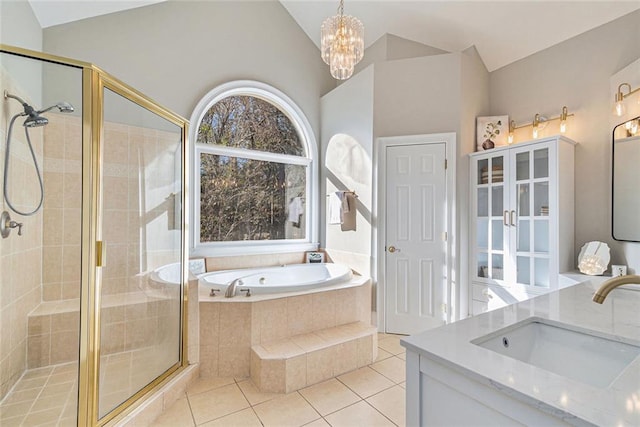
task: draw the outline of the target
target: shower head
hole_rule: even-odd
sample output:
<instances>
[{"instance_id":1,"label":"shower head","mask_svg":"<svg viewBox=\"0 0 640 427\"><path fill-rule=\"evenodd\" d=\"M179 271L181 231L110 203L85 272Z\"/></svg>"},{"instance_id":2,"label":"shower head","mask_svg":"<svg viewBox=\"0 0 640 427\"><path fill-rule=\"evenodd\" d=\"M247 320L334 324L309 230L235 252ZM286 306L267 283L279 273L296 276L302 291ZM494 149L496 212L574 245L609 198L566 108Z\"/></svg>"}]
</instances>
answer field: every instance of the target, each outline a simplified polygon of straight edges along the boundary
<instances>
[{"instance_id":1,"label":"shower head","mask_svg":"<svg viewBox=\"0 0 640 427\"><path fill-rule=\"evenodd\" d=\"M28 116L24 123L24 127L33 127L48 125L48 119L40 115L56 108L62 113L70 113L74 112L74 108L70 103L62 101L50 107L37 111L23 100L17 96L10 94L5 89L4 94L4 98L14 98L22 104L24 111L21 115Z\"/></svg>"},{"instance_id":2,"label":"shower head","mask_svg":"<svg viewBox=\"0 0 640 427\"><path fill-rule=\"evenodd\" d=\"M28 118L24 121L23 126L28 128L45 126L49 123L48 119L40 115L35 112L33 112L28 115Z\"/></svg>"},{"instance_id":3,"label":"shower head","mask_svg":"<svg viewBox=\"0 0 640 427\"><path fill-rule=\"evenodd\" d=\"M51 110L51 109L58 108L58 110L62 113L70 113L74 112L74 107L70 103L63 101L61 101L54 105L45 109L41 110L36 113L40 114L45 113Z\"/></svg>"}]
</instances>

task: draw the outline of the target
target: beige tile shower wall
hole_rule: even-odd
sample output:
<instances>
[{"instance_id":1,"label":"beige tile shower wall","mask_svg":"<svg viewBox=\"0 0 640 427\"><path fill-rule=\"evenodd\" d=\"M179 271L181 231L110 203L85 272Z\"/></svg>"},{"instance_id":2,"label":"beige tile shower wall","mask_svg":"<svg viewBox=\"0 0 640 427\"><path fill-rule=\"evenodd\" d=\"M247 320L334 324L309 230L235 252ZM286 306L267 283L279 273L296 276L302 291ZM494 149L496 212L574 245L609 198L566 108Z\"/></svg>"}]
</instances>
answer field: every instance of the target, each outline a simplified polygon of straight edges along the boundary
<instances>
[{"instance_id":1,"label":"beige tile shower wall","mask_svg":"<svg viewBox=\"0 0 640 427\"><path fill-rule=\"evenodd\" d=\"M73 299L80 297L81 221L82 186L81 168L82 148L82 126L80 117L49 113L49 120L44 137L44 170L45 194L43 228L43 267L42 297L43 301L52 301Z\"/></svg>"},{"instance_id":2,"label":"beige tile shower wall","mask_svg":"<svg viewBox=\"0 0 640 427\"><path fill-rule=\"evenodd\" d=\"M105 127L103 200L104 214L103 228L107 254L107 265L103 272L103 294L117 294L127 292L138 292L144 288L145 273L161 266L178 261L180 253L180 218L176 216L176 197L180 197L174 185L178 178L176 174L175 150L178 134L106 122Z\"/></svg>"},{"instance_id":3,"label":"beige tile shower wall","mask_svg":"<svg viewBox=\"0 0 640 427\"><path fill-rule=\"evenodd\" d=\"M32 216L25 217L12 213L12 219L24 224L22 236L17 236L17 230L13 230L7 239L0 239L0 399L2 399L25 370L27 343L27 316L40 301L40 289L42 265L42 211ZM38 183L26 143L22 117L15 122L12 140L9 180L10 188L10 197L18 209L31 210L38 202L39 188ZM20 105L15 101L0 101L0 136L2 140L0 151L1 170L4 166L6 136L11 117L20 111ZM19 88L6 69L0 67L0 86L30 103L30 98L27 92ZM40 164L42 164L42 149L43 135L42 128L36 128L29 131ZM2 210L9 210L2 198Z\"/></svg>"}]
</instances>

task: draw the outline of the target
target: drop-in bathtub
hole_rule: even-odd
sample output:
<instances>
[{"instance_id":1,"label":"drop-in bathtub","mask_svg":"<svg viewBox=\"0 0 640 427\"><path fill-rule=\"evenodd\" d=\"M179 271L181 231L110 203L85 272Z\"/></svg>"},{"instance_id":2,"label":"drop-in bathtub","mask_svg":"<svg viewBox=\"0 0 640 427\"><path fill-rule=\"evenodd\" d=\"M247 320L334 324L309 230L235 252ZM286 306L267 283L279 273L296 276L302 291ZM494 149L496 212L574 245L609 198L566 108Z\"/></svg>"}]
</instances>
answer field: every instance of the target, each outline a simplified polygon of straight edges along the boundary
<instances>
[{"instance_id":1,"label":"drop-in bathtub","mask_svg":"<svg viewBox=\"0 0 640 427\"><path fill-rule=\"evenodd\" d=\"M351 269L347 265L327 263L312 263L308 264L296 264L277 267L269 267L211 272L199 275L200 285L209 293L211 289L217 289L224 295L227 287L233 280L240 279L243 283L237 287L250 290L251 295L272 294L291 292L297 292L326 287L349 281L352 277Z\"/></svg>"}]
</instances>

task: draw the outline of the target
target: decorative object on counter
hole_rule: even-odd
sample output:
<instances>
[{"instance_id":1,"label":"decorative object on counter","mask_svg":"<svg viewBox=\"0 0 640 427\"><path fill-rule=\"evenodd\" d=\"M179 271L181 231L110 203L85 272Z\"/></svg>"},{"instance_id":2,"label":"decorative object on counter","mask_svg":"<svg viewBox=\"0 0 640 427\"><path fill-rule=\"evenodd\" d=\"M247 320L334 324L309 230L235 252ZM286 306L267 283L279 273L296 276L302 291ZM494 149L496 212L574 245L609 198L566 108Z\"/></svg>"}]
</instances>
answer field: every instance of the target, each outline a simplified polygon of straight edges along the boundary
<instances>
[{"instance_id":1,"label":"decorative object on counter","mask_svg":"<svg viewBox=\"0 0 640 427\"><path fill-rule=\"evenodd\" d=\"M611 269L612 271L612 276L615 277L627 275L627 266L625 265L612 265Z\"/></svg>"},{"instance_id":2,"label":"decorative object on counter","mask_svg":"<svg viewBox=\"0 0 640 427\"><path fill-rule=\"evenodd\" d=\"M578 258L578 267L581 273L589 275L602 275L607 270L610 259L610 250L607 244L599 241L593 241L585 244L580 251Z\"/></svg>"},{"instance_id":3,"label":"decorative object on counter","mask_svg":"<svg viewBox=\"0 0 640 427\"><path fill-rule=\"evenodd\" d=\"M630 84L625 82L620 84L615 95L615 100L613 110L614 115L619 117L623 116L626 112L625 99L637 92L640 91L640 87L633 89ZM622 90L623 86L629 89L625 95ZM637 102L640 103L640 95Z\"/></svg>"},{"instance_id":4,"label":"decorative object on counter","mask_svg":"<svg viewBox=\"0 0 640 427\"><path fill-rule=\"evenodd\" d=\"M314 251L307 251L309 252L305 252L305 262L308 263L324 263L325 261L325 256L324 252Z\"/></svg>"},{"instance_id":5,"label":"decorative object on counter","mask_svg":"<svg viewBox=\"0 0 640 427\"><path fill-rule=\"evenodd\" d=\"M344 0L340 0L337 14L326 19L321 26L321 56L324 62L330 65L330 70L331 74L335 79L342 80L346 80L353 74L355 65L363 58L364 52L364 28L362 22L358 19L352 16L344 15Z\"/></svg>"},{"instance_id":6,"label":"decorative object on counter","mask_svg":"<svg viewBox=\"0 0 640 427\"><path fill-rule=\"evenodd\" d=\"M477 127L476 142L477 144L476 151L488 150L498 146L502 146L507 145L507 138L509 118L506 114L505 116L494 116L476 117Z\"/></svg>"}]
</instances>

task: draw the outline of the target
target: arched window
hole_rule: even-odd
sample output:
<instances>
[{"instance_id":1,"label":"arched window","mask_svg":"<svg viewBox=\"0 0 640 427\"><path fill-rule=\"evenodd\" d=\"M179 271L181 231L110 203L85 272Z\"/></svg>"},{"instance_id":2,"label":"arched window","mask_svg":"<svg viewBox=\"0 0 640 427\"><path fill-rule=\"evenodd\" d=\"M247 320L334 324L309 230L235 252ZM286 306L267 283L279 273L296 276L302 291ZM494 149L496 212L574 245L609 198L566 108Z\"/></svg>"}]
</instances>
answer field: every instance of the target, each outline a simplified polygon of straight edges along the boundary
<instances>
[{"instance_id":1,"label":"arched window","mask_svg":"<svg viewBox=\"0 0 640 427\"><path fill-rule=\"evenodd\" d=\"M261 83L249 81L239 81L223 85L211 91L201 100L193 114L191 136L193 143L194 189L192 196L193 204L192 253L202 256L214 256L223 254L215 248L224 249L224 255L235 253L260 253L315 249L317 245L317 216L316 201L317 175L315 157L316 145L308 122L297 106L285 95L276 89Z\"/></svg>"}]
</instances>

